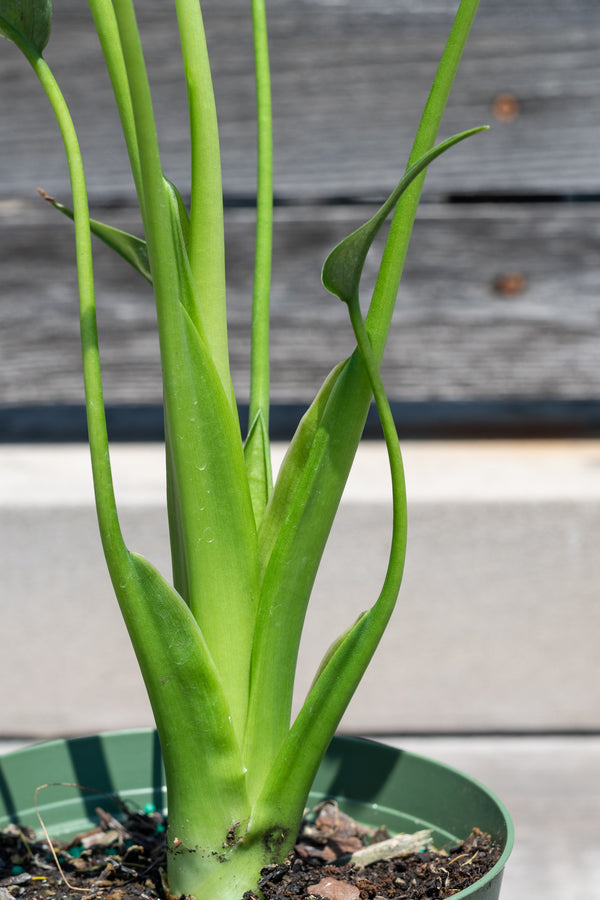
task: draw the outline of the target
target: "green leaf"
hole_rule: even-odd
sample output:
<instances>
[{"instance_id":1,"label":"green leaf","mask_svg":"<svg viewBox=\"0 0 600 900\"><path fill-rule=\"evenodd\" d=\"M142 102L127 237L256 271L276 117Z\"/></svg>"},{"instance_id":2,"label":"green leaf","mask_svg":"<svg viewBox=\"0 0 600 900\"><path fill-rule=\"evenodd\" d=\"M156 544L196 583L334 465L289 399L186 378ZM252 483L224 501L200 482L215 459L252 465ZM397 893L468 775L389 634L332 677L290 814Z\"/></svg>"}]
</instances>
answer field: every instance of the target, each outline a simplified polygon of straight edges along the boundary
<instances>
[{"instance_id":1,"label":"green leaf","mask_svg":"<svg viewBox=\"0 0 600 900\"><path fill-rule=\"evenodd\" d=\"M48 42L51 28L52 6L51 0L0 0L0 35L15 42L15 35L24 40L41 54Z\"/></svg>"},{"instance_id":2,"label":"green leaf","mask_svg":"<svg viewBox=\"0 0 600 900\"><path fill-rule=\"evenodd\" d=\"M169 787L169 831L189 846L220 847L224 836L233 823L249 816L250 811L245 784L245 768L232 719L232 712L221 678L202 633L185 602L149 561L130 552L127 568L113 584L148 692L160 738ZM199 853L194 855L196 865L210 873L216 865L215 854Z\"/></svg>"},{"instance_id":3,"label":"green leaf","mask_svg":"<svg viewBox=\"0 0 600 900\"><path fill-rule=\"evenodd\" d=\"M320 663L311 683L308 694L309 697L319 682L321 677L326 670L328 666L344 643L358 625L360 621L364 616L368 615L368 611L362 611L355 621L340 635L334 640L326 651Z\"/></svg>"},{"instance_id":4,"label":"green leaf","mask_svg":"<svg viewBox=\"0 0 600 900\"><path fill-rule=\"evenodd\" d=\"M344 484L334 477L322 479L323 455L329 456L327 429L322 427L329 403L347 363L342 362L332 370L300 424L280 469L276 484L259 529L259 561L262 579L252 656L251 696L245 748L251 796L258 790L289 727L292 693L298 650L307 604L328 533ZM348 447L350 454L354 456L354 447ZM344 449L340 443L338 448L342 454Z\"/></svg>"},{"instance_id":5,"label":"green leaf","mask_svg":"<svg viewBox=\"0 0 600 900\"><path fill-rule=\"evenodd\" d=\"M258 528L261 522L272 491L272 472L268 433L263 412L260 409L250 426L244 446L244 457L255 519Z\"/></svg>"},{"instance_id":6,"label":"green leaf","mask_svg":"<svg viewBox=\"0 0 600 900\"><path fill-rule=\"evenodd\" d=\"M336 246L327 257L322 270L322 282L327 290L348 303L357 292L364 264L370 247L378 232L402 195L417 176L435 159L451 147L472 135L487 129L486 125L459 133L451 137L424 154L414 165L409 168L392 193L376 213L363 225L349 235Z\"/></svg>"},{"instance_id":7,"label":"green leaf","mask_svg":"<svg viewBox=\"0 0 600 900\"><path fill-rule=\"evenodd\" d=\"M181 195L176 187L169 179L165 178L165 185L171 199L171 202L175 204L178 213L179 223L184 244L187 250L189 245L190 223L189 215L186 207Z\"/></svg>"},{"instance_id":8,"label":"green leaf","mask_svg":"<svg viewBox=\"0 0 600 900\"><path fill-rule=\"evenodd\" d=\"M125 260L148 281L152 284L152 279L147 250L146 242L138 237L95 220L90 219L91 232ZM42 190L37 189L41 196L57 210L73 221L73 211L59 202Z\"/></svg>"},{"instance_id":9,"label":"green leaf","mask_svg":"<svg viewBox=\"0 0 600 900\"><path fill-rule=\"evenodd\" d=\"M266 568L285 521L289 518L294 502L301 508L302 504L298 494L301 483L305 480L307 472L316 474L315 461L311 455L314 451L314 445L328 401L338 379L347 361L342 361L329 373L311 405L302 418L294 435L279 471L273 497L259 529L259 554L262 576Z\"/></svg>"},{"instance_id":10,"label":"green leaf","mask_svg":"<svg viewBox=\"0 0 600 900\"><path fill-rule=\"evenodd\" d=\"M362 317L358 297L356 293L349 304L349 313L360 353L366 368L382 425L389 459L392 487L393 520L388 564L382 588L374 605L337 639L327 652L307 697L270 771L257 804L259 808L263 805L268 809L280 800L282 787L291 811L301 802L316 772L319 755L305 752L307 747L320 747L324 752L384 632L397 600L404 569L407 529L406 489L403 464L395 425L378 366Z\"/></svg>"},{"instance_id":11,"label":"green leaf","mask_svg":"<svg viewBox=\"0 0 600 900\"><path fill-rule=\"evenodd\" d=\"M152 278L146 242L136 236L93 219L90 219L91 232L124 259L151 284ZM165 184L172 200L178 211L179 223L184 243L186 247L189 239L189 217L184 203L176 187L165 178ZM52 206L67 217L73 220L73 211L49 195L45 191L37 189L41 196Z\"/></svg>"},{"instance_id":12,"label":"green leaf","mask_svg":"<svg viewBox=\"0 0 600 900\"><path fill-rule=\"evenodd\" d=\"M225 685L233 720L241 736L247 715L249 669L254 625L254 614L258 599L257 538L237 413L232 409L205 335L204 322L186 252L179 205L173 191L165 184L169 232L163 234L162 254L167 248L173 255L172 277L160 293L158 308L164 383L165 429L169 521L175 584L199 625ZM160 260L151 259L155 276Z\"/></svg>"}]
</instances>

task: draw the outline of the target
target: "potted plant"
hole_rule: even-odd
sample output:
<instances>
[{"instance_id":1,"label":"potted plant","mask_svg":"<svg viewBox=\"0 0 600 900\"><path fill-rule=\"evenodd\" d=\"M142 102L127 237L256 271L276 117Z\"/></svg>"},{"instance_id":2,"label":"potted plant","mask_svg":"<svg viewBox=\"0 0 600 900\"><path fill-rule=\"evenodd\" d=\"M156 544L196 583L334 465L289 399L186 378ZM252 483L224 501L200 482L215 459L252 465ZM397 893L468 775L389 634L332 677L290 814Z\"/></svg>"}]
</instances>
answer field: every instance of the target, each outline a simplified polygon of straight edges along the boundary
<instances>
[{"instance_id":1,"label":"potted plant","mask_svg":"<svg viewBox=\"0 0 600 900\"><path fill-rule=\"evenodd\" d=\"M442 114L479 0L461 0L402 179L377 213L330 252L322 270L323 285L346 304L357 347L353 355L335 366L299 425L274 485L269 450L269 284L272 225L272 184L270 86L264 0L251 0L256 66L258 141L257 211L249 429L243 442L229 370L226 320L222 194L217 120L199 0L175 0L188 96L191 150L191 190L189 211L176 187L163 174L145 63L132 0L88 0L119 111L139 204L145 240L91 220L77 136L65 101L43 55L51 27L51 0L0 0L0 34L14 43L28 59L50 101L63 137L72 186L72 209L46 198L74 221L78 273L83 370L95 500L102 543L113 586L132 641L153 708L164 764L168 801L168 884L171 895L236 900L256 887L261 868L283 859L293 846L307 798L338 723L389 621L402 580L406 539L406 503L403 468L395 426L378 372L426 167L451 146L482 129L471 129L434 146ZM91 234L103 240L151 282L155 295L163 379L167 496L173 575L171 584L150 562L129 549L122 538L113 487L100 372L91 249ZM312 585L373 396L381 419L392 476L393 523L388 566L379 598L330 647L298 716L291 723L291 696L301 630ZM364 319L359 300L360 276L369 248L393 211L378 278Z\"/></svg>"}]
</instances>

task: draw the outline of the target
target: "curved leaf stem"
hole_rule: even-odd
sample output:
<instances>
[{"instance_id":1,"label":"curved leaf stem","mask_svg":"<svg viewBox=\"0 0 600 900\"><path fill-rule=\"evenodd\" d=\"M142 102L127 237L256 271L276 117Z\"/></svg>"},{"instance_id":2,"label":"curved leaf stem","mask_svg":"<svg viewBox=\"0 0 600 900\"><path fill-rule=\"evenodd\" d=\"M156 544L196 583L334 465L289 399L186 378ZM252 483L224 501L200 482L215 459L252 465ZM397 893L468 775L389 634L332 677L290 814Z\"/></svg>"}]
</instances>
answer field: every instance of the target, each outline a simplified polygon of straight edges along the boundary
<instances>
[{"instance_id":1,"label":"curved leaf stem","mask_svg":"<svg viewBox=\"0 0 600 900\"><path fill-rule=\"evenodd\" d=\"M67 105L51 70L43 58L29 45L19 44L20 48L32 66L48 98L58 123L65 149L72 192L79 295L82 356L88 432L97 514L102 542L108 562L112 581L127 578L131 575L131 561L121 533L113 486L99 356L89 212L84 170L78 139Z\"/></svg>"},{"instance_id":2,"label":"curved leaf stem","mask_svg":"<svg viewBox=\"0 0 600 900\"><path fill-rule=\"evenodd\" d=\"M361 312L357 290L349 301L348 306L351 322L358 347L366 367L382 428L388 454L392 485L393 518L390 556L382 592L398 594L403 574L407 536L406 491L403 462L395 424L376 359ZM389 613L393 610L394 598Z\"/></svg>"},{"instance_id":3,"label":"curved leaf stem","mask_svg":"<svg viewBox=\"0 0 600 900\"><path fill-rule=\"evenodd\" d=\"M376 359L381 361L401 278L426 172L417 177L399 200L391 224L369 310L366 319L366 327L372 343ZM407 169L414 165L434 144L465 45L479 4L479 0L461 0L425 106L408 161Z\"/></svg>"},{"instance_id":4,"label":"curved leaf stem","mask_svg":"<svg viewBox=\"0 0 600 900\"><path fill-rule=\"evenodd\" d=\"M276 807L279 815L289 815L292 820L314 778L320 761L350 700L356 689L381 639L397 600L404 569L407 533L406 494L403 463L393 417L359 306L358 295L357 291L348 301L350 316L359 351L365 365L381 421L388 454L392 483L393 514L390 553L384 581L378 599L370 610L362 614L354 625L337 640L327 655L303 705L267 777L256 805L253 827L262 828Z\"/></svg>"}]
</instances>

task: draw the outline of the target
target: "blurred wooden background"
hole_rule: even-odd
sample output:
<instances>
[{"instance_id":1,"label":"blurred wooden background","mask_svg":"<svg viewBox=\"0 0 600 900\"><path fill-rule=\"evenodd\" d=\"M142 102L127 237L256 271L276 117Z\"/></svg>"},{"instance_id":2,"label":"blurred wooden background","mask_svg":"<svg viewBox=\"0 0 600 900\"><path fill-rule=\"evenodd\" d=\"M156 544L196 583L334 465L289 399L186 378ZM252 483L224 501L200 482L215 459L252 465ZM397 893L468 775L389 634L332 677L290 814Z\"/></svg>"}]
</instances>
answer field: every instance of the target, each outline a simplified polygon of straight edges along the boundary
<instances>
[{"instance_id":1,"label":"blurred wooden background","mask_svg":"<svg viewBox=\"0 0 600 900\"><path fill-rule=\"evenodd\" d=\"M401 428L417 434L600 434L600 8L595 0L483 0L439 137L485 122L493 128L455 149L431 166L385 359L385 376ZM310 398L331 366L352 349L352 338L344 308L320 287L320 266L331 245L370 214L399 178L457 4L456 0L283 0L268 3L274 89L276 230L273 276L273 398L283 423ZM35 195L38 186L69 204L68 179L57 128L41 90L14 46L0 43L0 432L4 438L76 436L82 420L72 227ZM248 0L205 0L203 6L213 66L221 129L228 244L229 308L233 374L242 404L247 397L249 303L253 244L254 149L252 55ZM140 231L119 125L87 6L79 0L56 2L53 32L46 54L67 96L81 138L94 216L131 230ZM154 435L161 391L150 287L99 245L96 258L104 376L116 435ZM138 7L156 101L165 172L187 194L186 103L171 2L147 0ZM365 284L372 282L376 261L369 261Z\"/></svg>"}]
</instances>

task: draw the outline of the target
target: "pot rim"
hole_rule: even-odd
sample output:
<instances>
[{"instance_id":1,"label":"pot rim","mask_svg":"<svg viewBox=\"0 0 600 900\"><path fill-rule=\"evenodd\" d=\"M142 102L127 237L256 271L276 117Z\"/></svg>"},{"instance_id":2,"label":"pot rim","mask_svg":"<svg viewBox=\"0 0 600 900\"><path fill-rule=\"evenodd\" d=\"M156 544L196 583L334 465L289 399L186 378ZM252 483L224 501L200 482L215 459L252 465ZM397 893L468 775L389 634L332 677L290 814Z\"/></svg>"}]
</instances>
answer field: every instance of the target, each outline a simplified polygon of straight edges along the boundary
<instances>
[{"instance_id":1,"label":"pot rim","mask_svg":"<svg viewBox=\"0 0 600 900\"><path fill-rule=\"evenodd\" d=\"M478 881L454 895L457 900L464 900L495 879L500 877L514 846L514 828L509 812L503 803L486 785L459 769L430 757L388 745L381 741L368 738L344 736L334 736L328 751L331 757L344 748L352 748L357 756L373 753L385 752L390 760L401 760L408 765L416 764L431 767L439 773L446 773L463 784L484 795L499 815L505 833L502 853L496 864ZM15 816L31 814L32 809L19 804L10 809L10 784L5 775L5 769L10 770L18 760L23 761L44 753L53 754L94 741L107 742L152 739L158 745L155 728L148 727L108 731L90 735L36 742L0 755L0 800L4 800L0 821L13 821ZM373 803L360 796L351 796L342 789L338 795L342 802L370 803L372 807L392 812L402 810L393 805ZM332 790L330 795L335 796L338 791ZM118 785L112 794L119 793ZM160 787L164 795L164 784Z\"/></svg>"}]
</instances>

